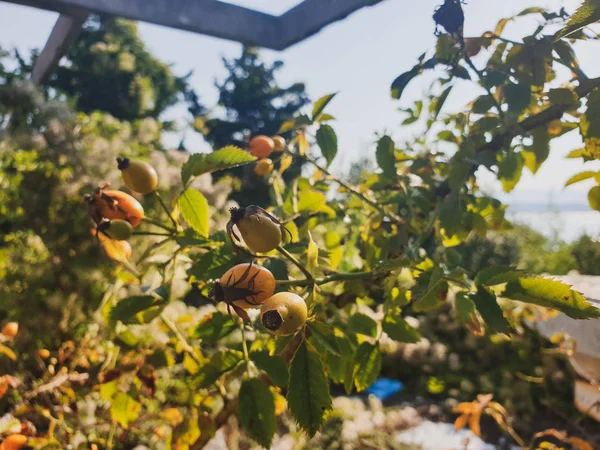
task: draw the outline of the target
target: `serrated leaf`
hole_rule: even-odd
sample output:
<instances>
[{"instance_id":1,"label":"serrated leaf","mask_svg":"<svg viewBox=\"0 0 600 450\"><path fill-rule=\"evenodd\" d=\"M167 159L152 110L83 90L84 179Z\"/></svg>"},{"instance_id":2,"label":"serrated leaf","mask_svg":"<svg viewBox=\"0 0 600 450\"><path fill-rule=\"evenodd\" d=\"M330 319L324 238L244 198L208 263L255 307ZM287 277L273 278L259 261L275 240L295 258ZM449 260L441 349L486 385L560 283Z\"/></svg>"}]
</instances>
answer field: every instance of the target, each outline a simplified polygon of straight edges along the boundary
<instances>
[{"instance_id":1,"label":"serrated leaf","mask_svg":"<svg viewBox=\"0 0 600 450\"><path fill-rule=\"evenodd\" d=\"M600 186L594 186L589 190L588 195L588 201L591 208L597 211L600 211Z\"/></svg>"},{"instance_id":2,"label":"serrated leaf","mask_svg":"<svg viewBox=\"0 0 600 450\"><path fill-rule=\"evenodd\" d=\"M188 224L200 235L204 237L208 237L209 231L209 207L208 202L202 193L192 188L188 188L179 198L178 203L180 212Z\"/></svg>"},{"instance_id":3,"label":"serrated leaf","mask_svg":"<svg viewBox=\"0 0 600 450\"><path fill-rule=\"evenodd\" d=\"M315 339L326 351L336 356L341 356L341 351L338 343L338 339L335 334L332 328L321 322L316 321L308 323L308 327L311 331L311 338Z\"/></svg>"},{"instance_id":4,"label":"serrated leaf","mask_svg":"<svg viewBox=\"0 0 600 450\"><path fill-rule=\"evenodd\" d=\"M379 139L377 144L376 155L376 159L379 166L383 172L384 176L390 179L396 179L397 175L395 153L395 144L390 136L386 135Z\"/></svg>"},{"instance_id":5,"label":"serrated leaf","mask_svg":"<svg viewBox=\"0 0 600 450\"><path fill-rule=\"evenodd\" d=\"M274 355L270 355L268 351L257 351L250 353L250 357L257 367L265 372L269 377L273 383L275 385L281 388L287 388L289 374L288 373L288 368L284 361L280 356Z\"/></svg>"},{"instance_id":6,"label":"serrated leaf","mask_svg":"<svg viewBox=\"0 0 600 450\"><path fill-rule=\"evenodd\" d=\"M600 5L597 1L591 0L586 0L576 11L570 18L566 26L554 35L554 42L573 33L587 26L600 20Z\"/></svg>"},{"instance_id":7,"label":"serrated leaf","mask_svg":"<svg viewBox=\"0 0 600 450\"><path fill-rule=\"evenodd\" d=\"M304 340L297 350L291 362L287 398L288 404L291 411L300 427L304 429L310 437L314 436L323 423L326 412L332 409L332 403L329 391L329 387L320 358L315 348Z\"/></svg>"},{"instance_id":8,"label":"serrated leaf","mask_svg":"<svg viewBox=\"0 0 600 450\"><path fill-rule=\"evenodd\" d=\"M198 338L206 342L216 342L232 333L237 327L229 315L217 311L202 319L195 329L194 335Z\"/></svg>"},{"instance_id":9,"label":"serrated leaf","mask_svg":"<svg viewBox=\"0 0 600 450\"><path fill-rule=\"evenodd\" d=\"M359 392L362 391L372 385L376 380L381 370L382 358L379 343L374 345L368 342L364 342L358 347L354 369L354 385Z\"/></svg>"},{"instance_id":10,"label":"serrated leaf","mask_svg":"<svg viewBox=\"0 0 600 450\"><path fill-rule=\"evenodd\" d=\"M269 449L277 427L277 421L275 413L275 403L273 395L268 386L264 381L258 378L248 379L243 381L239 392L239 415L241 426L248 434L253 439L262 446Z\"/></svg>"},{"instance_id":11,"label":"serrated leaf","mask_svg":"<svg viewBox=\"0 0 600 450\"><path fill-rule=\"evenodd\" d=\"M356 313L350 317L348 324L348 331L353 333L362 334L371 337L377 337L377 324L374 320L369 317L365 315L360 313Z\"/></svg>"},{"instance_id":12,"label":"serrated leaf","mask_svg":"<svg viewBox=\"0 0 600 450\"><path fill-rule=\"evenodd\" d=\"M138 322L135 318L136 314L153 306L163 303L153 296L132 296L119 301L119 302L110 309L109 317L112 322L120 321L125 324L138 323Z\"/></svg>"},{"instance_id":13,"label":"serrated leaf","mask_svg":"<svg viewBox=\"0 0 600 450\"><path fill-rule=\"evenodd\" d=\"M222 375L236 367L239 362L244 358L241 352L232 350L222 350L224 351L219 351L212 355L208 363L200 368L195 378L198 388L205 388L210 386L216 382Z\"/></svg>"},{"instance_id":14,"label":"serrated leaf","mask_svg":"<svg viewBox=\"0 0 600 450\"><path fill-rule=\"evenodd\" d=\"M443 280L443 269L436 267L430 272L425 272L420 275L418 280L417 289L413 289L413 295L418 297L413 306L413 310L417 312L423 312L432 310L438 307L445 298L448 288L448 283ZM418 290L424 291L423 295L419 295ZM423 286L423 281L427 282L427 287Z\"/></svg>"},{"instance_id":15,"label":"serrated leaf","mask_svg":"<svg viewBox=\"0 0 600 450\"><path fill-rule=\"evenodd\" d=\"M523 271L507 266L493 266L481 270L476 276L474 281L476 285L488 286L492 286L505 283L518 278L524 275Z\"/></svg>"},{"instance_id":16,"label":"serrated leaf","mask_svg":"<svg viewBox=\"0 0 600 450\"><path fill-rule=\"evenodd\" d=\"M336 93L332 93L334 94L329 94L322 97L314 103L313 109L312 112L312 117L314 121L322 112L323 112L325 108L331 101L334 97L335 97Z\"/></svg>"},{"instance_id":17,"label":"serrated leaf","mask_svg":"<svg viewBox=\"0 0 600 450\"><path fill-rule=\"evenodd\" d=\"M502 295L507 298L556 309L575 319L579 319L600 318L600 310L590 304L582 294L574 290L568 285L558 280L539 277L529 277L511 281L508 283L505 290Z\"/></svg>"},{"instance_id":18,"label":"serrated leaf","mask_svg":"<svg viewBox=\"0 0 600 450\"><path fill-rule=\"evenodd\" d=\"M519 114L527 108L531 100L531 86L528 84L515 84L511 83L504 86L504 90L503 90L508 106L508 111L517 114Z\"/></svg>"},{"instance_id":19,"label":"serrated leaf","mask_svg":"<svg viewBox=\"0 0 600 450\"><path fill-rule=\"evenodd\" d=\"M112 399L110 411L112 419L124 428L128 428L130 423L136 421L141 410L141 404L139 403L126 393L122 392L117 392L115 396Z\"/></svg>"},{"instance_id":20,"label":"serrated leaf","mask_svg":"<svg viewBox=\"0 0 600 450\"><path fill-rule=\"evenodd\" d=\"M449 95L451 91L454 86L450 85L444 90L440 96L435 99L431 106L433 118L434 120L438 118L439 114Z\"/></svg>"},{"instance_id":21,"label":"serrated leaf","mask_svg":"<svg viewBox=\"0 0 600 450\"><path fill-rule=\"evenodd\" d=\"M502 183L504 192L510 193L518 183L521 177L524 165L523 156L519 153L510 152L509 154L504 156L498 163L498 178Z\"/></svg>"},{"instance_id":22,"label":"serrated leaf","mask_svg":"<svg viewBox=\"0 0 600 450\"><path fill-rule=\"evenodd\" d=\"M504 316L502 310L498 304L495 295L486 288L479 286L476 293L470 295L470 296L484 321L489 328L497 332L507 333L511 330L508 322Z\"/></svg>"},{"instance_id":23,"label":"serrated leaf","mask_svg":"<svg viewBox=\"0 0 600 450\"><path fill-rule=\"evenodd\" d=\"M219 278L228 270L235 265L244 262L250 262L250 257L242 252L238 258L233 248L229 242L202 255L194 265L188 270L188 274L192 275L201 280L206 280Z\"/></svg>"},{"instance_id":24,"label":"serrated leaf","mask_svg":"<svg viewBox=\"0 0 600 450\"><path fill-rule=\"evenodd\" d=\"M327 162L327 166L329 166L335 157L337 153L338 149L338 145L336 133L330 125L322 124L319 128L316 133L316 139L317 143L321 150L321 151Z\"/></svg>"},{"instance_id":25,"label":"serrated leaf","mask_svg":"<svg viewBox=\"0 0 600 450\"><path fill-rule=\"evenodd\" d=\"M228 169L253 162L257 159L249 153L238 147L234 146L228 146L207 154L195 154L191 155L187 162L182 166L182 182L185 187L192 176L199 176L206 173L211 173L220 170Z\"/></svg>"},{"instance_id":26,"label":"serrated leaf","mask_svg":"<svg viewBox=\"0 0 600 450\"><path fill-rule=\"evenodd\" d=\"M565 182L565 187L569 186L576 183L592 178L596 177L600 174L599 172L591 171L585 171L574 175L568 179L566 183Z\"/></svg>"},{"instance_id":27,"label":"serrated leaf","mask_svg":"<svg viewBox=\"0 0 600 450\"><path fill-rule=\"evenodd\" d=\"M387 333L390 338L403 343L415 343L421 340L420 336L417 330L408 324L402 317L387 315L384 320L382 325L384 333Z\"/></svg>"}]
</instances>

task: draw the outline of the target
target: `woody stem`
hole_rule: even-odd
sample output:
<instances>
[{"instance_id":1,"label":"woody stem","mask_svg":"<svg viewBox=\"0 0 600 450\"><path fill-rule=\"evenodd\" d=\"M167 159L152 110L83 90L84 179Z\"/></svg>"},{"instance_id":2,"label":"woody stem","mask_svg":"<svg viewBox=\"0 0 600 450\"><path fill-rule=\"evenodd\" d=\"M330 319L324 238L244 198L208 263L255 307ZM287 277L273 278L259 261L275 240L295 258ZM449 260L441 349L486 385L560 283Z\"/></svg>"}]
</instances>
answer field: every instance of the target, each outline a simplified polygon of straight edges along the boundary
<instances>
[{"instance_id":1,"label":"woody stem","mask_svg":"<svg viewBox=\"0 0 600 450\"><path fill-rule=\"evenodd\" d=\"M295 265L306 277L309 282L307 285L314 283L314 278L307 268L290 253L280 245L275 248Z\"/></svg>"}]
</instances>

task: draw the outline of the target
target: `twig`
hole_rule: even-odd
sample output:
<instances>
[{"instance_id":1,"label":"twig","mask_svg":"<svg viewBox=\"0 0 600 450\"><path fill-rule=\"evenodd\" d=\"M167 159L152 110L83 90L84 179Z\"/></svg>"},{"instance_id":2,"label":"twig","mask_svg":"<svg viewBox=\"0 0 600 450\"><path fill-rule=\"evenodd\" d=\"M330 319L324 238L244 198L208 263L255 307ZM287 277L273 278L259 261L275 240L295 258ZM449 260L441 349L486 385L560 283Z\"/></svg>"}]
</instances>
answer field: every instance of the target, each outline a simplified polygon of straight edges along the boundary
<instances>
[{"instance_id":1,"label":"twig","mask_svg":"<svg viewBox=\"0 0 600 450\"><path fill-rule=\"evenodd\" d=\"M162 312L159 317L171 332L174 334L181 345L184 351L186 351L198 365L202 365L202 362L194 350L191 346L173 321L163 312Z\"/></svg>"},{"instance_id":2,"label":"twig","mask_svg":"<svg viewBox=\"0 0 600 450\"><path fill-rule=\"evenodd\" d=\"M359 272L341 273L337 273L327 277L309 280L310 279L298 280L277 280L277 286L310 286L314 284L321 285L337 281L358 280L371 279L379 273L378 271L374 271L370 272Z\"/></svg>"},{"instance_id":3,"label":"twig","mask_svg":"<svg viewBox=\"0 0 600 450\"><path fill-rule=\"evenodd\" d=\"M290 253L286 249L279 245L276 249L281 253L295 265L305 275L307 279L306 281L311 281L306 285L314 283L314 278L304 265L299 261Z\"/></svg>"},{"instance_id":4,"label":"twig","mask_svg":"<svg viewBox=\"0 0 600 450\"><path fill-rule=\"evenodd\" d=\"M300 156L303 158L314 166L332 180L354 195L360 198L365 202L383 215L388 217L400 224L404 224L405 220L395 214L388 211L381 205L371 199L361 192L355 187L350 185L334 175L318 163L307 154ZM296 156L298 155L292 154Z\"/></svg>"},{"instance_id":5,"label":"twig","mask_svg":"<svg viewBox=\"0 0 600 450\"><path fill-rule=\"evenodd\" d=\"M215 418L213 424L214 422L214 430L218 430L226 424L230 416L236 412L238 405L238 399L236 398L226 402L223 408ZM214 433L211 433L206 430L206 433L203 432L198 440L190 446L190 450L200 450L214 437Z\"/></svg>"},{"instance_id":6,"label":"twig","mask_svg":"<svg viewBox=\"0 0 600 450\"><path fill-rule=\"evenodd\" d=\"M51 391L57 388L63 384L67 382L83 382L90 378L88 373L82 373L80 374L66 374L58 375L49 382L45 384L38 387L32 391L24 394L24 397L28 399L35 397L40 394L46 392Z\"/></svg>"},{"instance_id":7,"label":"twig","mask_svg":"<svg viewBox=\"0 0 600 450\"><path fill-rule=\"evenodd\" d=\"M161 228L172 233L172 234L176 232L176 230L162 224L161 223L147 217L143 217L142 221L153 225Z\"/></svg>"},{"instance_id":8,"label":"twig","mask_svg":"<svg viewBox=\"0 0 600 450\"><path fill-rule=\"evenodd\" d=\"M172 233L163 233L155 232L139 231L135 231L134 230L133 235L146 236L172 236Z\"/></svg>"},{"instance_id":9,"label":"twig","mask_svg":"<svg viewBox=\"0 0 600 450\"><path fill-rule=\"evenodd\" d=\"M154 191L153 193L159 202L171 221L175 230L179 229L178 228L178 225L176 221L172 215L169 209L162 198L158 191Z\"/></svg>"}]
</instances>

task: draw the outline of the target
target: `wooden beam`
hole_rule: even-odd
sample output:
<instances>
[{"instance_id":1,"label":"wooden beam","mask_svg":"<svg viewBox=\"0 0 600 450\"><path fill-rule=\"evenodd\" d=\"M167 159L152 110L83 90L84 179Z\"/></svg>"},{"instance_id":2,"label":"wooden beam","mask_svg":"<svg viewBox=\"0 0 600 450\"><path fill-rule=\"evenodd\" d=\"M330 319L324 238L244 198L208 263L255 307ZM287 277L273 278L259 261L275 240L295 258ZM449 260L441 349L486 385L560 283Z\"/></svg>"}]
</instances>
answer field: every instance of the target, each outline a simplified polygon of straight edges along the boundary
<instances>
[{"instance_id":1,"label":"wooden beam","mask_svg":"<svg viewBox=\"0 0 600 450\"><path fill-rule=\"evenodd\" d=\"M66 53L70 45L78 35L88 15L84 13L79 12L72 16L61 14L53 28L48 40L42 52L38 57L32 70L31 79L35 84L42 84L46 82L53 70L57 67L60 60Z\"/></svg>"},{"instance_id":2,"label":"wooden beam","mask_svg":"<svg viewBox=\"0 0 600 450\"><path fill-rule=\"evenodd\" d=\"M250 9L214 0L3 0L11 2L71 15L84 12L111 15L194 32L211 36L240 42L244 44L274 49L278 48L279 38L278 34L277 17Z\"/></svg>"},{"instance_id":3,"label":"wooden beam","mask_svg":"<svg viewBox=\"0 0 600 450\"><path fill-rule=\"evenodd\" d=\"M315 34L325 27L332 23L343 19L354 12L366 6L373 6L384 0L306 0L279 17L279 30L280 40L278 49L283 50Z\"/></svg>"}]
</instances>

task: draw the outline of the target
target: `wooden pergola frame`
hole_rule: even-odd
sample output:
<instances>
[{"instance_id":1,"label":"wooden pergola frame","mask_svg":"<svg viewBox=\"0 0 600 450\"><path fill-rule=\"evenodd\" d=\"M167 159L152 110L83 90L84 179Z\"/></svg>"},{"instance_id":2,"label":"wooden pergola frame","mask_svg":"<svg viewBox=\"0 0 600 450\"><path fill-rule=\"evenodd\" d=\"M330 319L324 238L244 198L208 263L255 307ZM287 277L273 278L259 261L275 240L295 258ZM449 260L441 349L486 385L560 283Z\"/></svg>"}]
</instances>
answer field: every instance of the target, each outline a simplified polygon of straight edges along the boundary
<instances>
[{"instance_id":1,"label":"wooden pergola frame","mask_svg":"<svg viewBox=\"0 0 600 450\"><path fill-rule=\"evenodd\" d=\"M100 14L116 16L160 25L275 50L283 50L313 35L333 22L341 20L362 7L375 5L383 0L306 0L279 16L272 15L216 0L0 0L56 12L60 14L47 42L33 69L32 79L36 84L45 82L80 31L83 24L90 14Z\"/></svg>"}]
</instances>

